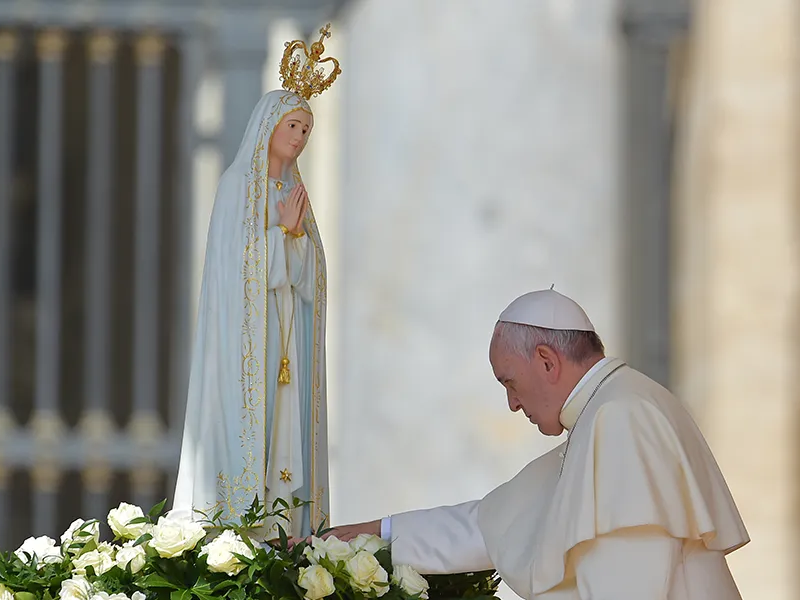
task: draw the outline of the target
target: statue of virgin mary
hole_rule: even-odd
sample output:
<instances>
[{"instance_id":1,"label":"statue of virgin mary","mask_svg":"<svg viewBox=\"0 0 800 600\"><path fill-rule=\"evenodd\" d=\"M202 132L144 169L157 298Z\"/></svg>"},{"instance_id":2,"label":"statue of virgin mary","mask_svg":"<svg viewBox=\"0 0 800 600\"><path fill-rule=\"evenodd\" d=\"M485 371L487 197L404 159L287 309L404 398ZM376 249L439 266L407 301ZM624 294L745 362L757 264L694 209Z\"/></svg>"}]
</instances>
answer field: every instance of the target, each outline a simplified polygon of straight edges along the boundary
<instances>
[{"instance_id":1,"label":"statue of virgin mary","mask_svg":"<svg viewBox=\"0 0 800 600\"><path fill-rule=\"evenodd\" d=\"M340 72L336 59L319 60L329 25L308 52L303 42L288 43L280 68L284 89L267 92L254 108L238 152L219 182L209 228L178 475L172 513L200 519L222 512L222 520L237 523L256 497L270 509L278 497L292 505L294 497L310 503L289 512L289 522L278 521L289 536L307 536L327 518L329 510L325 350L326 302L326 273L323 246L296 161L305 146L314 121L307 99L326 90ZM276 520L262 523L264 538L276 536ZM330 61L335 65L327 78L317 64ZM298 49L305 53L304 61L294 54Z\"/></svg>"}]
</instances>

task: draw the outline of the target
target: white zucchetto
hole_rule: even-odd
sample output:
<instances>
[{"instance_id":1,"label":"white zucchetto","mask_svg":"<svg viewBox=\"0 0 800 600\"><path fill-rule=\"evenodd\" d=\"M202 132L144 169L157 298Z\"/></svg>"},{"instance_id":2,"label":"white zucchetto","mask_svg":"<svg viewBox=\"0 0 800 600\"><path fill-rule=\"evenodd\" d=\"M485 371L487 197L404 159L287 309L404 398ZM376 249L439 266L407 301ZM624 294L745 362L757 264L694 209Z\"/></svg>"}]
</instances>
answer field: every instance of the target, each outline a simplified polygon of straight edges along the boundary
<instances>
[{"instance_id":1,"label":"white zucchetto","mask_svg":"<svg viewBox=\"0 0 800 600\"><path fill-rule=\"evenodd\" d=\"M573 300L551 289L540 290L527 293L514 300L501 314L498 320L502 322L515 323L549 329L560 330L595 331L594 326L582 308Z\"/></svg>"}]
</instances>

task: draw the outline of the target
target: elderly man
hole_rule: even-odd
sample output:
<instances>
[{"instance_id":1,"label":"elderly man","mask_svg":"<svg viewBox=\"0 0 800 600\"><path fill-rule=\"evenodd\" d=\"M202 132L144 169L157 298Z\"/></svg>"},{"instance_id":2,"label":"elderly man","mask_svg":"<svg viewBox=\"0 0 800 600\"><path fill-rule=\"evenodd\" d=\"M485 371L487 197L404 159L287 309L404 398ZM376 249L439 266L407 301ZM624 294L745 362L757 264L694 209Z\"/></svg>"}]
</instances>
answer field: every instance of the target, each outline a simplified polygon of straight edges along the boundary
<instances>
[{"instance_id":1,"label":"elderly man","mask_svg":"<svg viewBox=\"0 0 800 600\"><path fill-rule=\"evenodd\" d=\"M566 442L528 464L519 474L478 501L393 515L386 519L336 528L332 534L347 540L360 533L372 533L392 540L392 559L395 564L410 564L422 573L453 573L495 568L514 591L525 599L576 600L728 600L741 598L726 563L726 555L748 543L749 538L728 487L702 435L683 405L667 390L618 359L604 357L604 347L581 306L552 289L529 293L515 300L499 317L490 346L490 361L496 377L506 390L510 410L521 412L547 436L569 431Z\"/></svg>"}]
</instances>

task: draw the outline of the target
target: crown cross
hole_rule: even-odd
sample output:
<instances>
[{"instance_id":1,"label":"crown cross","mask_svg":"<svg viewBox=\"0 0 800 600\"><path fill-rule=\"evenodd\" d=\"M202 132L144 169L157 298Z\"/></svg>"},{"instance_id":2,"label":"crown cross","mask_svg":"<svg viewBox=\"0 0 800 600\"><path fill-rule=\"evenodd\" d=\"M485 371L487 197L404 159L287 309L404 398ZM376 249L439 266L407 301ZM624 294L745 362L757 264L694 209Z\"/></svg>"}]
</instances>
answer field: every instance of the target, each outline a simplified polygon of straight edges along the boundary
<instances>
[{"instance_id":1,"label":"crown cross","mask_svg":"<svg viewBox=\"0 0 800 600\"><path fill-rule=\"evenodd\" d=\"M323 41L331 36L329 23L320 30L320 40L313 43L309 49L303 41L297 40L285 44L285 49L280 66L280 73L282 84L284 89L295 93L307 100L322 93L332 84L341 72L339 63L334 57L320 58L325 50ZM332 68L327 76L321 65L329 62L333 64Z\"/></svg>"}]
</instances>

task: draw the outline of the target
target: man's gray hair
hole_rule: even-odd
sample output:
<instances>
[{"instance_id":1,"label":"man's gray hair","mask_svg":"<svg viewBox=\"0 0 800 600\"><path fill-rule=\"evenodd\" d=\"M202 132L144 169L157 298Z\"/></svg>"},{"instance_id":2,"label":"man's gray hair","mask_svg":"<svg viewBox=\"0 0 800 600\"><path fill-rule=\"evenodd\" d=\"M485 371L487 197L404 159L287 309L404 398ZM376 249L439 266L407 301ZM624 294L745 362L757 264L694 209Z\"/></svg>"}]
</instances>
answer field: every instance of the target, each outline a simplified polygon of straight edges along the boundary
<instances>
[{"instance_id":1,"label":"man's gray hair","mask_svg":"<svg viewBox=\"0 0 800 600\"><path fill-rule=\"evenodd\" d=\"M603 344L596 332L572 330L555 330L520 324L499 321L495 327L492 343L501 343L506 349L527 359L531 358L537 346L542 345L548 346L574 363L581 363L598 354L603 355L605 351Z\"/></svg>"}]
</instances>

